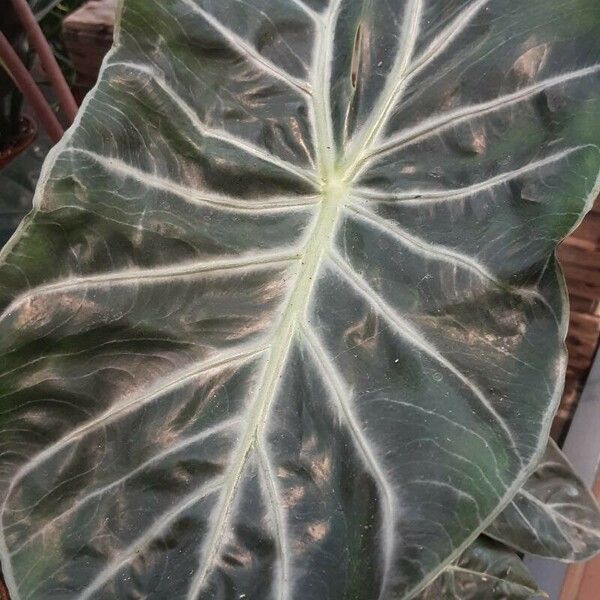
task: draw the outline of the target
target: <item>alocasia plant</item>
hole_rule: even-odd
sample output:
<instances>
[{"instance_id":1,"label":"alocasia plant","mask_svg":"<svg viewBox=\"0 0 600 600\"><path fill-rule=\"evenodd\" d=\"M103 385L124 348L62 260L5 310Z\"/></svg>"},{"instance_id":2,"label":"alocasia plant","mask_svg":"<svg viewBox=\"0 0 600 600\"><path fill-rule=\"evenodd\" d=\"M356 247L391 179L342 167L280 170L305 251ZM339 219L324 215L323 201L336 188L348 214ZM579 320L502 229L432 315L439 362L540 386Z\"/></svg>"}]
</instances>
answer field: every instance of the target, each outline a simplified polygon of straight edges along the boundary
<instances>
[{"instance_id":1,"label":"alocasia plant","mask_svg":"<svg viewBox=\"0 0 600 600\"><path fill-rule=\"evenodd\" d=\"M595 0L126 0L120 11L115 45L75 125L45 163L33 211L4 250L0 270L2 312L0 324L1 390L2 568L14 599L119 598L393 600L466 587L479 571L502 580L497 592L538 593L533 583L509 565L516 557L485 537L463 553L515 496L540 459L563 383L566 316L563 285L553 255L556 244L577 224L600 188L600 16ZM522 535L498 525L487 532L509 543Z\"/></svg>"}]
</instances>

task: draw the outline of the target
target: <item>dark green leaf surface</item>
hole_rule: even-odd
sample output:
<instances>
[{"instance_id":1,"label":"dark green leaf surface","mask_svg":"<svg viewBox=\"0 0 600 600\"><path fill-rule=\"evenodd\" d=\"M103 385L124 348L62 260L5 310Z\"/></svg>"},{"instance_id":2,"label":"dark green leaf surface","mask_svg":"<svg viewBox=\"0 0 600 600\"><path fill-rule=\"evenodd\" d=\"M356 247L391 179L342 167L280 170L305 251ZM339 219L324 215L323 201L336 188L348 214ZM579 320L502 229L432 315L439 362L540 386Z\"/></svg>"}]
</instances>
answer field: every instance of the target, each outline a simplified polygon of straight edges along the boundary
<instances>
[{"instance_id":1,"label":"dark green leaf surface","mask_svg":"<svg viewBox=\"0 0 600 600\"><path fill-rule=\"evenodd\" d=\"M418 596L418 600L526 600L545 597L522 562L516 554L500 544L484 537L479 537L460 557L456 562L448 566L426 590Z\"/></svg>"},{"instance_id":2,"label":"dark green leaf surface","mask_svg":"<svg viewBox=\"0 0 600 600\"><path fill-rule=\"evenodd\" d=\"M0 170L0 245L4 245L13 233L23 218L32 208L32 202L36 185L39 177L43 161L51 145L46 136L39 133L37 139L21 154Z\"/></svg>"},{"instance_id":3,"label":"dark green leaf surface","mask_svg":"<svg viewBox=\"0 0 600 600\"><path fill-rule=\"evenodd\" d=\"M593 496L576 474L561 450L550 440L545 453L536 470L505 509L486 530L487 534L518 550L564 561L574 561L587 560L600 551L600 507Z\"/></svg>"},{"instance_id":4,"label":"dark green leaf surface","mask_svg":"<svg viewBox=\"0 0 600 600\"><path fill-rule=\"evenodd\" d=\"M563 292L553 256L555 245L578 221L599 189L600 17L595 0L364 0L126 0L114 49L76 125L47 161L36 196L36 209L4 251L0 268L0 475L2 494L0 557L14 600L137 598L209 599L396 600L416 593L461 553L522 485L540 456L561 390L565 364Z\"/></svg>"}]
</instances>

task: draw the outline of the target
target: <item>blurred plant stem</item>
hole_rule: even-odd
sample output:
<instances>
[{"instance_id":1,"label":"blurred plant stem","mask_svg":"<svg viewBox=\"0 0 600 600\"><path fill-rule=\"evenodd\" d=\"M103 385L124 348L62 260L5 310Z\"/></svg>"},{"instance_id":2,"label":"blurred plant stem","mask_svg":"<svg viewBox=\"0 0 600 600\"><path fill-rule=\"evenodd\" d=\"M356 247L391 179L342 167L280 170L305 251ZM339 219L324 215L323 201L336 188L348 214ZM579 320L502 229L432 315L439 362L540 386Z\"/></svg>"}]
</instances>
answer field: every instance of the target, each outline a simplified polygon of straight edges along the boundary
<instances>
[{"instance_id":1,"label":"blurred plant stem","mask_svg":"<svg viewBox=\"0 0 600 600\"><path fill-rule=\"evenodd\" d=\"M61 138L63 134L63 129L51 108L46 99L34 81L26 67L17 54L4 34L0 31L0 60L16 86L31 105L37 117L53 142L58 142Z\"/></svg>"},{"instance_id":2,"label":"blurred plant stem","mask_svg":"<svg viewBox=\"0 0 600 600\"><path fill-rule=\"evenodd\" d=\"M43 68L50 81L59 103L69 123L72 123L78 110L78 106L57 62L52 50L46 38L26 0L11 0L15 11L25 30L31 45L35 48ZM47 128L48 134L53 136ZM40 114L37 107L36 112ZM19 86L24 93L23 88Z\"/></svg>"}]
</instances>

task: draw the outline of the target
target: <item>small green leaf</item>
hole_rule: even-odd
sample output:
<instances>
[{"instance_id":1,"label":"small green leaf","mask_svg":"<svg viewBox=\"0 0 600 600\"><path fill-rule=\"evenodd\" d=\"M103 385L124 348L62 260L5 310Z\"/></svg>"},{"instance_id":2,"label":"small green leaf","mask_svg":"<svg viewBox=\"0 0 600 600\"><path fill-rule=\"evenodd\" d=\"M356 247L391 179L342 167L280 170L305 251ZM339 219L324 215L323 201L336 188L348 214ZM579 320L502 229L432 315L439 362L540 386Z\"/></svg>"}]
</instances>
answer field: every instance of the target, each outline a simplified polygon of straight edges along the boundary
<instances>
[{"instance_id":1,"label":"small green leaf","mask_svg":"<svg viewBox=\"0 0 600 600\"><path fill-rule=\"evenodd\" d=\"M596 500L575 472L562 452L550 439L546 451L536 470L506 508L486 530L487 534L520 551L569 562L587 560L600 551L600 508Z\"/></svg>"},{"instance_id":2,"label":"small green leaf","mask_svg":"<svg viewBox=\"0 0 600 600\"><path fill-rule=\"evenodd\" d=\"M548 596L540 590L520 558L512 550L482 535L466 550L457 561L447 567L428 588L414 598L418 600L530 600Z\"/></svg>"}]
</instances>

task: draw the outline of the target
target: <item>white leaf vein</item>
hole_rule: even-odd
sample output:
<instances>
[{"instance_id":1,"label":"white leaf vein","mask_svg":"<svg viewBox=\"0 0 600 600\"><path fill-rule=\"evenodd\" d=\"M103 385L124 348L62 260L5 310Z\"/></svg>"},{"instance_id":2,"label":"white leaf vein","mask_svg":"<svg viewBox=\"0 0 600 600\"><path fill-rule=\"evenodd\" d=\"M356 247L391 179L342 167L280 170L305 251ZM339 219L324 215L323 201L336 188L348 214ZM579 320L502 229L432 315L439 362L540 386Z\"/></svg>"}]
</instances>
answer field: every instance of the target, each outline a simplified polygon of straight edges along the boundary
<instances>
[{"instance_id":1,"label":"white leaf vein","mask_svg":"<svg viewBox=\"0 0 600 600\"><path fill-rule=\"evenodd\" d=\"M194 129L201 137L213 139L220 143L224 142L239 149L248 154L253 156L262 161L268 163L292 174L314 186L318 186L318 180L312 171L295 165L275 155L245 139L234 136L225 130L212 128L201 121L196 112L167 82L164 78L157 73L155 69L147 65L124 61L110 63L110 67L128 68L143 73L155 82L188 120ZM204 148L197 146L198 150L203 154L207 154Z\"/></svg>"},{"instance_id":2,"label":"white leaf vein","mask_svg":"<svg viewBox=\"0 0 600 600\"><path fill-rule=\"evenodd\" d=\"M310 96L312 92L308 83L293 76L288 73L259 53L254 46L229 29L211 14L192 0L180 0L184 3L194 12L198 14L220 34L233 49L237 50L244 59L250 61L258 68L268 75L281 81L296 91L304 95Z\"/></svg>"},{"instance_id":3,"label":"white leaf vein","mask_svg":"<svg viewBox=\"0 0 600 600\"><path fill-rule=\"evenodd\" d=\"M551 154L541 159L535 160L520 168L505 172L478 183L460 188L435 190L421 190L415 189L397 193L389 192L363 187L355 188L358 194L366 200L383 203L399 203L403 206L417 207L434 203L443 203L463 199L475 195L516 179L521 176L558 162L568 157L572 154L582 149L596 147L583 145L569 148L559 152Z\"/></svg>"},{"instance_id":4,"label":"white leaf vein","mask_svg":"<svg viewBox=\"0 0 600 600\"><path fill-rule=\"evenodd\" d=\"M33 541L52 528L55 523L75 512L95 498L101 497L111 490L120 485L169 456L233 427L240 424L240 417L233 417L207 428L195 435L183 438L176 443L155 454L118 478L78 498L65 510L44 522L43 526L23 540L10 554L14 556L20 552ZM14 527L17 523L11 523L9 527Z\"/></svg>"},{"instance_id":5,"label":"white leaf vein","mask_svg":"<svg viewBox=\"0 0 600 600\"><path fill-rule=\"evenodd\" d=\"M350 393L323 345L309 324L305 323L298 328L314 358L314 363L321 372L326 384L332 390L336 408L346 424L354 441L356 447L365 465L372 475L379 490L382 495L382 521L381 525L384 562L384 567L380 594L384 593L392 564L395 543L394 526L396 509L395 496L393 489L387 478L373 449L372 444L363 433L349 401Z\"/></svg>"},{"instance_id":6,"label":"white leaf vein","mask_svg":"<svg viewBox=\"0 0 600 600\"><path fill-rule=\"evenodd\" d=\"M424 352L454 375L471 393L473 397L477 399L481 407L498 426L503 433L509 445L518 459L522 460L516 447L512 431L504 419L497 411L491 402L476 385L465 376L463 372L459 369L448 359L441 354L421 333L402 317L390 306L352 269L336 251L330 251L329 255L333 264L337 267L338 271L365 299L372 306L389 322L401 337L411 345Z\"/></svg>"},{"instance_id":7,"label":"white leaf vein","mask_svg":"<svg viewBox=\"0 0 600 600\"><path fill-rule=\"evenodd\" d=\"M204 273L212 273L266 269L281 264L289 263L298 259L298 251L290 254L286 253L263 253L255 255L240 256L230 259L217 259L142 269L132 269L79 277L72 277L55 282L38 286L16 297L7 307L0 316L0 322L7 318L27 302L42 295L69 292L85 291L91 287L101 287L131 284L142 284L151 281L163 281L170 282L177 278L187 278Z\"/></svg>"},{"instance_id":8,"label":"white leaf vein","mask_svg":"<svg viewBox=\"0 0 600 600\"><path fill-rule=\"evenodd\" d=\"M185 512L201 500L215 493L220 489L222 482L218 481L205 486L188 495L180 502L165 512L133 542L126 548L115 556L86 586L78 596L78 600L88 600L109 581L125 566L136 559L145 546L167 531L170 526Z\"/></svg>"},{"instance_id":9,"label":"white leaf vein","mask_svg":"<svg viewBox=\"0 0 600 600\"><path fill-rule=\"evenodd\" d=\"M237 214L246 212L253 214L264 212L270 213L300 208L309 208L317 203L318 195L301 196L297 198L273 197L267 197L262 200L243 200L218 194L180 184L175 180L146 171L131 165L116 157L102 155L87 149L75 147L68 147L65 152L80 154L89 158L114 174L130 178L146 187L151 188L175 195L192 204L207 205Z\"/></svg>"},{"instance_id":10,"label":"white leaf vein","mask_svg":"<svg viewBox=\"0 0 600 600\"><path fill-rule=\"evenodd\" d=\"M286 517L275 474L265 445L264 435L259 437L256 444L256 448L260 466L264 477L268 500L269 508L274 520L276 537L277 551L279 563L277 588L275 592L275 596L277 600L286 600L289 596L290 570L290 554L291 550L287 534Z\"/></svg>"},{"instance_id":11,"label":"white leaf vein","mask_svg":"<svg viewBox=\"0 0 600 600\"><path fill-rule=\"evenodd\" d=\"M98 416L85 422L61 437L20 467L13 476L5 492L5 497L0 514L2 520L7 511L7 504L12 491L19 482L50 458L88 433L103 426L117 418L152 402L180 388L200 376L212 370L222 368L236 362L241 363L251 360L265 351L267 346L248 348L239 348L232 352L224 352L199 362L155 383L151 389L146 390L141 394L114 404ZM0 526L4 531L4 525L0 522Z\"/></svg>"},{"instance_id":12,"label":"white leaf vein","mask_svg":"<svg viewBox=\"0 0 600 600\"><path fill-rule=\"evenodd\" d=\"M451 111L439 116L430 117L417 126L406 129L385 141L364 156L364 160L369 162L376 158L381 158L415 143L441 133L457 125L510 106L532 97L542 91L571 81L595 74L600 71L600 63L545 79L508 94L503 95L488 101Z\"/></svg>"}]
</instances>

